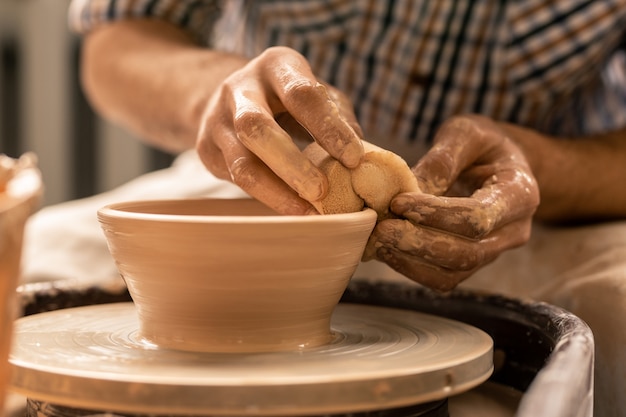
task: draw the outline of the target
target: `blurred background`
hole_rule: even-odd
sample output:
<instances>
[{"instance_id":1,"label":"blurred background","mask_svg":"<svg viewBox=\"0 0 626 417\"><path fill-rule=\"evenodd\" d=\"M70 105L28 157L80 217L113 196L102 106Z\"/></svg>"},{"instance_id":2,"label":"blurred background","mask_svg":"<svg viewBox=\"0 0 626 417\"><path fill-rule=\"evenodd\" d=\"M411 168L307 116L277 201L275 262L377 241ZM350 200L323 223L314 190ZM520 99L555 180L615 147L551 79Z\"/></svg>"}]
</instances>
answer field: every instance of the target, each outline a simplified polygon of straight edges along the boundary
<instances>
[{"instance_id":1,"label":"blurred background","mask_svg":"<svg viewBox=\"0 0 626 417\"><path fill-rule=\"evenodd\" d=\"M169 156L148 148L124 131L101 120L93 112L85 100L80 88L78 70L80 38L68 30L67 17L68 0L0 0L0 152L16 157L29 150L37 154L45 185L45 196L42 206L91 195L114 187L142 173L166 166L172 161Z\"/></svg>"}]
</instances>

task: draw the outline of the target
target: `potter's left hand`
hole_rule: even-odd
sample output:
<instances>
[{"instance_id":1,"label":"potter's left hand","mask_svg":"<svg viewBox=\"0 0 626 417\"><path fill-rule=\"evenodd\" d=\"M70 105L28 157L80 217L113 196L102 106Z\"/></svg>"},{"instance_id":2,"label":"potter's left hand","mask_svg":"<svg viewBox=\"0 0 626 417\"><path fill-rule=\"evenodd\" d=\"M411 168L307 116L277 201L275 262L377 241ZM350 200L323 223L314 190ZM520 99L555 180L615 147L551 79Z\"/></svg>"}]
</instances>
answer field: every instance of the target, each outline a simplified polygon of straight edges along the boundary
<instances>
[{"instance_id":1,"label":"potter's left hand","mask_svg":"<svg viewBox=\"0 0 626 417\"><path fill-rule=\"evenodd\" d=\"M521 245L529 239L533 215L539 203L539 193L536 181L522 152L492 120L478 116L460 116L447 120L437 134L432 148L413 169L423 193L402 193L391 201L391 210L401 218L384 220L377 225L366 250L366 257L379 259L406 276L431 288L443 291L450 290L477 270L493 260L504 250Z\"/></svg>"}]
</instances>

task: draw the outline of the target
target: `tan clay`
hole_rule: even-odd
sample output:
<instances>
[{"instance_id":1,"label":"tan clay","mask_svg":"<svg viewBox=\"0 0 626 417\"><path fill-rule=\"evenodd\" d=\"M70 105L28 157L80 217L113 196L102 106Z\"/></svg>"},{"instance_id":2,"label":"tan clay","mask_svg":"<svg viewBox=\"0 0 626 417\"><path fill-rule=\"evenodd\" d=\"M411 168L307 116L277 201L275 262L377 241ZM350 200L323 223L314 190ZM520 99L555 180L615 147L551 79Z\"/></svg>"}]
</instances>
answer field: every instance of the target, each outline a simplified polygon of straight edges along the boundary
<instances>
[{"instance_id":1,"label":"tan clay","mask_svg":"<svg viewBox=\"0 0 626 417\"><path fill-rule=\"evenodd\" d=\"M246 352L295 350L325 344L330 340L330 317L357 266L376 220L376 213L370 209L351 213L321 216L279 216L254 199L222 200L217 199L119 203L103 208L98 214L112 254L133 298L138 313L141 335L156 345L173 349L216 352Z\"/></svg>"},{"instance_id":2,"label":"tan clay","mask_svg":"<svg viewBox=\"0 0 626 417\"><path fill-rule=\"evenodd\" d=\"M27 154L16 160L0 154L0 417L4 413L4 397L8 376L8 364L7 360L11 342L12 324L16 317L15 294L19 272L24 224L38 203L42 188L40 171L36 168L36 160L32 154Z\"/></svg>"},{"instance_id":3,"label":"tan clay","mask_svg":"<svg viewBox=\"0 0 626 417\"><path fill-rule=\"evenodd\" d=\"M364 205L375 210L381 219L389 216L389 205L394 196L403 192L420 192L417 181L406 162L400 156L362 140L364 147L365 153L359 165L355 168L349 169L333 158L319 145L315 142L307 146L303 152L308 158L326 174L329 180L329 191L326 197L312 203L320 213L343 213L361 210Z\"/></svg>"}]
</instances>

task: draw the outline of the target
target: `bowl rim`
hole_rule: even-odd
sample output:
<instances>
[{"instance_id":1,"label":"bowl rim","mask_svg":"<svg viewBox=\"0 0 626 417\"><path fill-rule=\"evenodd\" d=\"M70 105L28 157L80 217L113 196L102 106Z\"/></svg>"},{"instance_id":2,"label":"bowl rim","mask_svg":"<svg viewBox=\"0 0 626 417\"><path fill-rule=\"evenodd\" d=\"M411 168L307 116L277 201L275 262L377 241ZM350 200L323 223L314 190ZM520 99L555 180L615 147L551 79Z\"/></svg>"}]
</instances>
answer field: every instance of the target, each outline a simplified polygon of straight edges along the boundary
<instances>
[{"instance_id":1,"label":"bowl rim","mask_svg":"<svg viewBox=\"0 0 626 417\"><path fill-rule=\"evenodd\" d=\"M334 223L357 222L369 220L374 221L377 217L376 211L368 207L364 207L361 211L345 213L312 215L204 215L182 214L141 213L124 210L123 207L133 207L166 203L210 201L220 200L237 201L253 201L262 205L260 201L249 198L208 198L178 199L167 199L133 200L124 201L108 204L98 209L97 214L99 220L112 219L123 219L143 221L153 221L187 223L214 223L216 219L221 220L217 223L233 224L237 223L244 224L262 223L266 224L295 223Z\"/></svg>"}]
</instances>

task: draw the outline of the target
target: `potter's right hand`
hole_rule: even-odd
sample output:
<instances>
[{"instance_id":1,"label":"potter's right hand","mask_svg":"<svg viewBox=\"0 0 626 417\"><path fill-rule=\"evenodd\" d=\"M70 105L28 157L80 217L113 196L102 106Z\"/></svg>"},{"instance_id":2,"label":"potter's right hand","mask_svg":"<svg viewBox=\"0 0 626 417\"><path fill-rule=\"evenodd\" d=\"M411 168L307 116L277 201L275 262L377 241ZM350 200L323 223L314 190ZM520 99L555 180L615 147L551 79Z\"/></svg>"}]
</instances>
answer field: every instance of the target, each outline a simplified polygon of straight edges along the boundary
<instances>
[{"instance_id":1,"label":"potter's right hand","mask_svg":"<svg viewBox=\"0 0 626 417\"><path fill-rule=\"evenodd\" d=\"M293 50L285 47L274 47L267 50L238 71L228 77L213 96L203 116L196 145L199 156L208 169L219 178L231 180L252 196L283 214L303 214L316 212L309 202L319 200L327 194L328 179L301 153L293 139L315 140L331 155L348 167L355 167L363 154L358 125L347 98L337 91L318 82L305 58Z\"/></svg>"}]
</instances>

